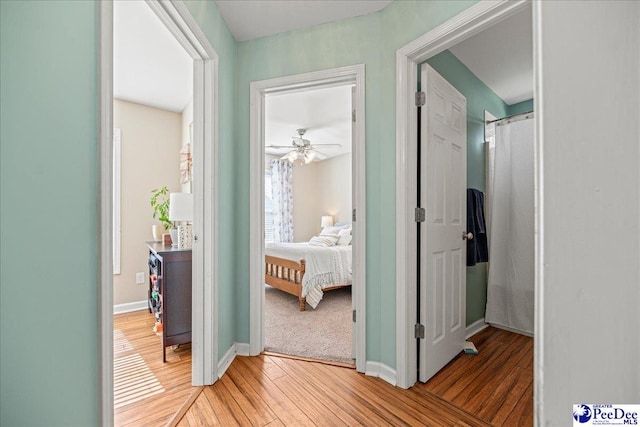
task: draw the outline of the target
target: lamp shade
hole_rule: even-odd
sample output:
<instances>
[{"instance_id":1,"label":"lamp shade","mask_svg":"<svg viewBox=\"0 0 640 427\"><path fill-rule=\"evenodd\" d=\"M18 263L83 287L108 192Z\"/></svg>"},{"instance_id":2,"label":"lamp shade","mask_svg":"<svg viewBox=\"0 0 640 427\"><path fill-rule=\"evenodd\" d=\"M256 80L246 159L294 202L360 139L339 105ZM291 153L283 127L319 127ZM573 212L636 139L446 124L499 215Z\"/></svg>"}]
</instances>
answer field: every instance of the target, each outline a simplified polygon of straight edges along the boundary
<instances>
[{"instance_id":1,"label":"lamp shade","mask_svg":"<svg viewBox=\"0 0 640 427\"><path fill-rule=\"evenodd\" d=\"M333 226L333 220L332 216L322 216L321 219L321 227L323 228Z\"/></svg>"},{"instance_id":2,"label":"lamp shade","mask_svg":"<svg viewBox=\"0 0 640 427\"><path fill-rule=\"evenodd\" d=\"M193 221L193 194L189 193L170 193L169 216L169 221Z\"/></svg>"}]
</instances>

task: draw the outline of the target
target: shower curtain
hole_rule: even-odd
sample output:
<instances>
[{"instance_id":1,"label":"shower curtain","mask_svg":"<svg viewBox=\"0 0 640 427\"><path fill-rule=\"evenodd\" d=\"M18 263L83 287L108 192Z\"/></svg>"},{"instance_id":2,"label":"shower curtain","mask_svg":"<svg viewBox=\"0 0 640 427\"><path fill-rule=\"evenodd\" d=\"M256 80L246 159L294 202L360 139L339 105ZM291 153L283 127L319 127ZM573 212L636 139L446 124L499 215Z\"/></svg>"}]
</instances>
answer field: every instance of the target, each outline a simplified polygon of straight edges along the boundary
<instances>
[{"instance_id":1,"label":"shower curtain","mask_svg":"<svg viewBox=\"0 0 640 427\"><path fill-rule=\"evenodd\" d=\"M533 142L534 131L532 118L495 127L495 147L489 147L488 166L489 174L487 196L490 206L488 232L490 261L489 266L485 321L490 324L532 335L534 323L534 154Z\"/></svg>"}]
</instances>

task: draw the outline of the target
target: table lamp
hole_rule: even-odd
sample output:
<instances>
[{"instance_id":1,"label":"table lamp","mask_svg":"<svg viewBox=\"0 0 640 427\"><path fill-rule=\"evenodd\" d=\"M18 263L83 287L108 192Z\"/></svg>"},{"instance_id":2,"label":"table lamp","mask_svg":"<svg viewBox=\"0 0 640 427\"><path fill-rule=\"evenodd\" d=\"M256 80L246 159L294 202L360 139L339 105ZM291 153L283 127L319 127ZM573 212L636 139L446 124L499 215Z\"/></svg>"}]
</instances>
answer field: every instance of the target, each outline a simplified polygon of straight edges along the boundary
<instances>
[{"instance_id":1,"label":"table lamp","mask_svg":"<svg viewBox=\"0 0 640 427\"><path fill-rule=\"evenodd\" d=\"M169 216L169 220L172 222L179 222L178 229L178 235L177 242L172 242L172 245L180 249L191 249L192 245L193 235L192 225L190 223L193 219L193 194L189 193L170 193Z\"/></svg>"}]
</instances>

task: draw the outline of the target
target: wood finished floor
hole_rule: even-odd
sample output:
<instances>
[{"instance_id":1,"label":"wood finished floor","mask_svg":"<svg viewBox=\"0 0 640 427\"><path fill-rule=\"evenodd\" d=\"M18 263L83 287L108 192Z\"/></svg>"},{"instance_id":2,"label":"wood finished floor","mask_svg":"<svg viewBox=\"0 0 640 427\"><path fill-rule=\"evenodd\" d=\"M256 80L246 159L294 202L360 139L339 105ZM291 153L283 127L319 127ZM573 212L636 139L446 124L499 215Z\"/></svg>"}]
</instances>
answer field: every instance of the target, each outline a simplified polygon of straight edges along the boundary
<instances>
[{"instance_id":1,"label":"wood finished floor","mask_svg":"<svg viewBox=\"0 0 640 427\"><path fill-rule=\"evenodd\" d=\"M138 354L162 386L163 392L139 400L135 400L144 396L145 384L139 380L141 368L140 363L125 370L119 378L114 372L114 396L117 406L118 402L123 405L114 409L114 426L164 426L177 413L192 391L191 380L191 350L190 345L181 346L175 351L167 347L167 363L162 362L161 337L153 333L154 318L147 310L114 315L114 370L118 370L118 365L121 361Z\"/></svg>"},{"instance_id":2,"label":"wood finished floor","mask_svg":"<svg viewBox=\"0 0 640 427\"><path fill-rule=\"evenodd\" d=\"M407 390L396 388L377 378L369 377L347 368L267 355L255 357L237 357L222 378L214 385L198 389L190 387L190 348L173 353L169 348L167 365L162 364L159 337L148 335L154 321L145 311L116 318L116 329L122 330L136 352L142 352L137 346L139 339L145 362L164 386L165 392L120 408L116 412L116 426L165 426L189 399L176 421L178 426L300 426L377 425L474 426L533 426L533 339L494 328L487 328L472 338L480 354L476 356L461 354L426 384L419 384Z\"/></svg>"}]
</instances>

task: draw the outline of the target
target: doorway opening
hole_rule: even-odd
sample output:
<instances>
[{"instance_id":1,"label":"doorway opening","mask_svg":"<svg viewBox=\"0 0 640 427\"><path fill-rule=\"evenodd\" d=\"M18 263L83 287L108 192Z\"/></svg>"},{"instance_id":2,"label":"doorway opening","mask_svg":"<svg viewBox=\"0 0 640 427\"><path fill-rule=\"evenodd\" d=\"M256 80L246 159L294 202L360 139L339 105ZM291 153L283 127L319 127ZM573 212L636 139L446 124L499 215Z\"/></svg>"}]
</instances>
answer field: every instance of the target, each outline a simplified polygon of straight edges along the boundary
<instances>
[{"instance_id":1,"label":"doorway opening","mask_svg":"<svg viewBox=\"0 0 640 427\"><path fill-rule=\"evenodd\" d=\"M396 255L397 275L397 369L398 385L406 388L414 384L418 379L417 337L420 330L416 325L424 318L424 305L420 308L423 313L419 319L416 304L418 294L417 274L419 261L415 248L415 238L417 231L417 223L408 222L409 215L417 207L417 165L411 161L417 151L418 138L416 125L420 111L416 107L418 99L414 96L418 82L418 65L441 54L456 57L452 53L444 51L518 13L530 8L529 2L510 3L504 2L497 4L477 4L457 16L450 22L444 24L407 45L398 51L397 72L399 77L397 83L397 168L399 172L397 182L397 251ZM479 152L469 152L469 157L480 156L484 164L484 149L482 133L484 129L483 109L476 120L469 120L466 125L478 128L480 133L479 144L469 145L470 149ZM484 167L469 171L469 180L463 185L482 190L485 182ZM484 327L483 315L476 319L474 314L468 316L464 338ZM464 298L462 310L468 314L466 305L470 298ZM427 315L427 323L433 320L433 310ZM445 299L452 296L445 291L442 295ZM484 304L483 298L478 298L480 307ZM433 274L437 270L431 269L425 275ZM451 31L451 24L455 23L455 30ZM456 238L463 239L461 232ZM463 290L470 290L465 284ZM442 318L443 322L451 319ZM462 273L463 280L467 275Z\"/></svg>"},{"instance_id":2,"label":"doorway opening","mask_svg":"<svg viewBox=\"0 0 640 427\"><path fill-rule=\"evenodd\" d=\"M266 262L265 289L265 351L306 358L353 365L352 280L352 184L353 84L346 84L265 95L265 181L264 238ZM290 262L299 264L292 268ZM289 272L294 269L294 278Z\"/></svg>"},{"instance_id":3,"label":"doorway opening","mask_svg":"<svg viewBox=\"0 0 640 427\"><path fill-rule=\"evenodd\" d=\"M217 55L184 4L180 3L169 3L152 0L145 3L159 19L161 25L168 29L192 60L193 68L193 117L190 133L193 159L191 180L193 197L193 231L192 256L192 283L191 340L192 344L191 381L192 385L211 384L217 379L217 324L213 315L217 301L217 270L215 266L217 258L217 182L211 178L216 175L217 153ZM100 2L100 17L100 167L101 171L100 182L100 305L99 309L100 339L100 416L103 425L112 425L114 420L113 379L114 374L113 297L113 232L112 220L114 187L113 182L113 87L114 5L110 2ZM179 174L179 148L175 173ZM139 270L144 272L147 267L146 263Z\"/></svg>"},{"instance_id":4,"label":"doorway opening","mask_svg":"<svg viewBox=\"0 0 640 427\"><path fill-rule=\"evenodd\" d=\"M302 315L314 315L312 307L345 294L343 300L352 304L340 326L352 329L352 349L345 349L346 359L355 359L356 369L363 372L365 368L365 299L366 285L364 279L365 222L364 127L364 66L359 65L251 83L251 163L250 260L250 354L256 355L265 350L265 284L269 285L268 291L280 297L287 293L294 295L291 300L296 306L289 308ZM328 255L330 263L344 264L343 271L314 276L313 272L317 265L311 265L311 274L304 278L308 271L307 262L319 264L315 259L295 256L289 260L282 254L265 252L265 238L279 239L268 228L278 226L274 233L278 235L286 235L286 228L280 228L283 224L269 224L268 205L273 200L265 200L266 173L277 179L269 182L279 184L279 176L286 177L289 172L293 180L293 163L305 164L298 169L301 177L323 167L314 164L313 159L323 157L330 158L330 153L339 154L340 147L328 144L347 145L332 141L322 141L321 126L317 124L316 139L312 126L284 123L282 130L287 135L284 141L269 141L266 137L272 125L267 126L270 103L307 95L342 90L344 99L349 100L345 125L353 133L351 154L344 153L331 162L342 169L339 174L344 175L345 163L351 166L351 192L342 195L344 209L321 205L312 213L300 215L299 240L315 240L318 244L332 246L336 253ZM334 176L339 173L334 171L321 181L316 191L330 190ZM320 195L308 194L311 205L318 204L321 199ZM275 158L267 167L265 157L270 151ZM343 244L351 237L351 244L336 245L342 230ZM303 287L303 281L313 288L309 293ZM279 222L284 217L278 210ZM351 298L347 295L350 281ZM294 240L295 236L291 235L285 239ZM325 235L321 235L321 228L325 228ZM335 286L331 286L330 280L335 280ZM279 127L274 119L274 129ZM347 251L352 255L348 260Z\"/></svg>"}]
</instances>

